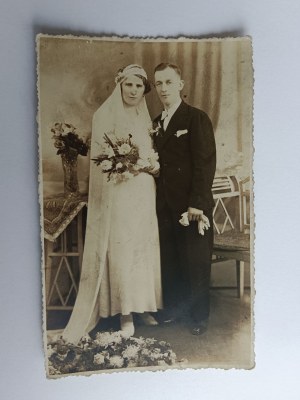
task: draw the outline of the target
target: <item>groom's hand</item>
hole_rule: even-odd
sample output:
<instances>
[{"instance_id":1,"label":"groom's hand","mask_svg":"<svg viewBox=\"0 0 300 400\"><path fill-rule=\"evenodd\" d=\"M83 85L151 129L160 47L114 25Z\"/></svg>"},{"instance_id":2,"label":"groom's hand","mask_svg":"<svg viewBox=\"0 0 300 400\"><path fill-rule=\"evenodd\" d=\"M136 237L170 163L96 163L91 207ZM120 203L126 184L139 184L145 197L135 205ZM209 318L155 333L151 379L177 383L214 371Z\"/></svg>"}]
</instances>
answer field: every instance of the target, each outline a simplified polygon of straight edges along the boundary
<instances>
[{"instance_id":1,"label":"groom's hand","mask_svg":"<svg viewBox=\"0 0 300 400\"><path fill-rule=\"evenodd\" d=\"M188 217L189 221L200 221L203 214L203 211L192 207L189 207L188 210Z\"/></svg>"}]
</instances>

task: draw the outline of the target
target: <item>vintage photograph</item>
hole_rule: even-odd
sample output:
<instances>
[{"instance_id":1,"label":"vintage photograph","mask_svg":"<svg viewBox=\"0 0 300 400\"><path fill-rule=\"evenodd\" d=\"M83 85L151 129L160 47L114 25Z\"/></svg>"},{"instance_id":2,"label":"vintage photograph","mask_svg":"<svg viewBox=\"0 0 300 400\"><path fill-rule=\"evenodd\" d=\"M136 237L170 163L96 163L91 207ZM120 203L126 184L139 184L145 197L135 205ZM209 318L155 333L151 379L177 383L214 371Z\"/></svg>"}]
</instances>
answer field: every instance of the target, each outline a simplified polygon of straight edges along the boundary
<instances>
[{"instance_id":1,"label":"vintage photograph","mask_svg":"<svg viewBox=\"0 0 300 400\"><path fill-rule=\"evenodd\" d=\"M139 38L54 36L41 34L36 37L39 147L39 178L43 259L43 328L47 378L55 378L70 375L133 370L139 371L192 368L231 368L250 369L254 367L254 317L253 313L254 283L253 245L254 233L252 157L253 153L253 82L252 45L250 37L198 39L147 39Z\"/></svg>"}]
</instances>

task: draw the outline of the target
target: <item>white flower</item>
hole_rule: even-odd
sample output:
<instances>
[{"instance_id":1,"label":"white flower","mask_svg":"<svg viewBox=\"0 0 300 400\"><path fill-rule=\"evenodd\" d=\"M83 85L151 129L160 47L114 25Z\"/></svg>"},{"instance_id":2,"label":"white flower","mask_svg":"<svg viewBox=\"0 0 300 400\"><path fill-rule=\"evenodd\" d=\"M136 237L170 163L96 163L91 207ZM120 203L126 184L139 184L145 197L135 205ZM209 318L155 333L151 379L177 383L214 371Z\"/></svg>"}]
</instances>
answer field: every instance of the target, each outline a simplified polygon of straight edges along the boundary
<instances>
[{"instance_id":1,"label":"white flower","mask_svg":"<svg viewBox=\"0 0 300 400\"><path fill-rule=\"evenodd\" d=\"M155 343L157 341L153 338L146 338L145 342L146 342L147 345L151 345Z\"/></svg>"},{"instance_id":2,"label":"white flower","mask_svg":"<svg viewBox=\"0 0 300 400\"><path fill-rule=\"evenodd\" d=\"M116 169L121 169L123 166L124 165L120 162L116 164Z\"/></svg>"},{"instance_id":3,"label":"white flower","mask_svg":"<svg viewBox=\"0 0 300 400\"><path fill-rule=\"evenodd\" d=\"M94 363L98 365L100 365L104 363L105 363L105 358L103 354L99 353L100 354L96 354L94 357Z\"/></svg>"},{"instance_id":4,"label":"white flower","mask_svg":"<svg viewBox=\"0 0 300 400\"><path fill-rule=\"evenodd\" d=\"M119 344L121 343L123 338L121 332L122 331L119 331L111 333L112 339L115 344Z\"/></svg>"},{"instance_id":5,"label":"white flower","mask_svg":"<svg viewBox=\"0 0 300 400\"><path fill-rule=\"evenodd\" d=\"M164 341L160 341L159 344L159 345L164 346L168 345L166 344L168 343Z\"/></svg>"},{"instance_id":6,"label":"white flower","mask_svg":"<svg viewBox=\"0 0 300 400\"><path fill-rule=\"evenodd\" d=\"M131 340L132 341L137 344L140 345L144 344L144 340L145 341L143 337L139 337L139 338L132 337Z\"/></svg>"},{"instance_id":7,"label":"white flower","mask_svg":"<svg viewBox=\"0 0 300 400\"><path fill-rule=\"evenodd\" d=\"M156 153L154 149L151 149L149 156L149 159L156 161L158 161L159 157L157 151Z\"/></svg>"},{"instance_id":8,"label":"white flower","mask_svg":"<svg viewBox=\"0 0 300 400\"><path fill-rule=\"evenodd\" d=\"M121 368L123 366L124 362L123 358L117 355L113 356L112 356L109 361L110 361L110 365L116 368Z\"/></svg>"},{"instance_id":9,"label":"white flower","mask_svg":"<svg viewBox=\"0 0 300 400\"><path fill-rule=\"evenodd\" d=\"M125 172L121 174L125 181L126 180L133 178L134 175L127 171L125 171Z\"/></svg>"},{"instance_id":10,"label":"white flower","mask_svg":"<svg viewBox=\"0 0 300 400\"><path fill-rule=\"evenodd\" d=\"M151 167L151 165L149 161L144 159L141 159L141 158L137 160L137 164L139 168L144 169L142 168L147 168Z\"/></svg>"},{"instance_id":11,"label":"white flower","mask_svg":"<svg viewBox=\"0 0 300 400\"><path fill-rule=\"evenodd\" d=\"M62 125L62 130L65 132L74 132L76 129L72 124L64 123Z\"/></svg>"},{"instance_id":12,"label":"white flower","mask_svg":"<svg viewBox=\"0 0 300 400\"><path fill-rule=\"evenodd\" d=\"M129 144L125 143L122 144L122 145L118 147L118 151L120 155L125 155L129 153L130 153L131 149L131 146Z\"/></svg>"},{"instance_id":13,"label":"white flower","mask_svg":"<svg viewBox=\"0 0 300 400\"><path fill-rule=\"evenodd\" d=\"M146 348L147 349L143 349L141 352L142 355L145 356L151 356L151 354L150 350Z\"/></svg>"},{"instance_id":14,"label":"white flower","mask_svg":"<svg viewBox=\"0 0 300 400\"><path fill-rule=\"evenodd\" d=\"M115 84L119 83L120 82L124 79L124 74L122 72L118 72L118 74L116 76L115 80Z\"/></svg>"},{"instance_id":15,"label":"white flower","mask_svg":"<svg viewBox=\"0 0 300 400\"><path fill-rule=\"evenodd\" d=\"M47 351L49 359L53 353L54 354L56 352L53 348L52 346L47 346Z\"/></svg>"},{"instance_id":16,"label":"white flower","mask_svg":"<svg viewBox=\"0 0 300 400\"><path fill-rule=\"evenodd\" d=\"M151 359L155 360L160 359L162 355L160 349L158 348L154 348L151 353L150 358L151 356Z\"/></svg>"},{"instance_id":17,"label":"white flower","mask_svg":"<svg viewBox=\"0 0 300 400\"><path fill-rule=\"evenodd\" d=\"M107 171L111 169L112 167L112 162L108 160L105 160L100 163L102 164L100 164L103 171Z\"/></svg>"},{"instance_id":18,"label":"white flower","mask_svg":"<svg viewBox=\"0 0 300 400\"><path fill-rule=\"evenodd\" d=\"M139 349L138 347L134 345L130 345L124 350L123 354L122 354L124 358L130 359L134 359L137 356Z\"/></svg>"},{"instance_id":19,"label":"white flower","mask_svg":"<svg viewBox=\"0 0 300 400\"><path fill-rule=\"evenodd\" d=\"M96 336L95 342L101 346L106 347L107 347L113 343L114 341L111 334L108 332L100 332L102 333L98 333Z\"/></svg>"},{"instance_id":20,"label":"white flower","mask_svg":"<svg viewBox=\"0 0 300 400\"><path fill-rule=\"evenodd\" d=\"M101 147L100 153L101 151L101 155L105 155L109 157L107 158L111 158L114 157L115 154L113 149L110 145L106 144L103 144Z\"/></svg>"},{"instance_id":21,"label":"white flower","mask_svg":"<svg viewBox=\"0 0 300 400\"><path fill-rule=\"evenodd\" d=\"M154 129L154 127L150 127L149 130L150 137L151 136L158 135L159 132L161 128L160 122L159 121L157 125Z\"/></svg>"}]
</instances>

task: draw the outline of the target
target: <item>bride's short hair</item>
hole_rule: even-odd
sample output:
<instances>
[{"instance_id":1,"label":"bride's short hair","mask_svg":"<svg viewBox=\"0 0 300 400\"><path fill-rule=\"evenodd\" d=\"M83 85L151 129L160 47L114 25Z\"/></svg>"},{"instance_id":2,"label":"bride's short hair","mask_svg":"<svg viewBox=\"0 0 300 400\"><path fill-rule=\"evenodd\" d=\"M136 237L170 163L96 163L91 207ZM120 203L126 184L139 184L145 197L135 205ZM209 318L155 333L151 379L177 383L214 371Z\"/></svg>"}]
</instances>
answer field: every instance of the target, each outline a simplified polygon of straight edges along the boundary
<instances>
[{"instance_id":1,"label":"bride's short hair","mask_svg":"<svg viewBox=\"0 0 300 400\"><path fill-rule=\"evenodd\" d=\"M149 81L143 76L136 74L134 75L138 77L142 80L145 87L144 94L146 94L150 92L151 90L151 86Z\"/></svg>"},{"instance_id":2,"label":"bride's short hair","mask_svg":"<svg viewBox=\"0 0 300 400\"><path fill-rule=\"evenodd\" d=\"M144 76L137 73L132 74L134 75L141 79L143 83L145 88L144 93L145 94L149 93L151 90L151 85L147 78ZM116 80L115 78L116 83L120 82L121 83L124 78L123 73L123 72L128 66L120 68L117 73ZM144 72L143 68L137 65L132 65L135 67L139 68Z\"/></svg>"}]
</instances>

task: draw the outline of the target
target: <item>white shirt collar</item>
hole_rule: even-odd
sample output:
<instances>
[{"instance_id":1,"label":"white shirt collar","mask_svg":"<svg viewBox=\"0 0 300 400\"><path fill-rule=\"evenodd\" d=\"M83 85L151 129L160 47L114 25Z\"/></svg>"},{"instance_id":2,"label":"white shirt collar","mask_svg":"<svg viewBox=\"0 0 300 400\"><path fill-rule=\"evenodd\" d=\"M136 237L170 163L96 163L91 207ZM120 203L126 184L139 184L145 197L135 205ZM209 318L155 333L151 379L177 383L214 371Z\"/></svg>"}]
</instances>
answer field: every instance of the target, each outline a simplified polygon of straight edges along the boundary
<instances>
[{"instance_id":1,"label":"white shirt collar","mask_svg":"<svg viewBox=\"0 0 300 400\"><path fill-rule=\"evenodd\" d=\"M169 121L174 114L180 105L182 101L182 99L181 99L173 105L167 110L165 110L167 114L167 118Z\"/></svg>"}]
</instances>

